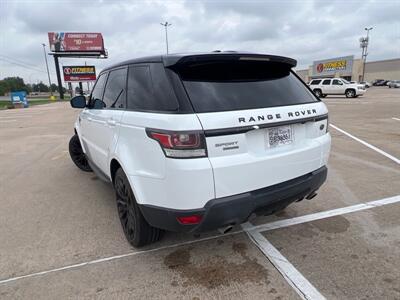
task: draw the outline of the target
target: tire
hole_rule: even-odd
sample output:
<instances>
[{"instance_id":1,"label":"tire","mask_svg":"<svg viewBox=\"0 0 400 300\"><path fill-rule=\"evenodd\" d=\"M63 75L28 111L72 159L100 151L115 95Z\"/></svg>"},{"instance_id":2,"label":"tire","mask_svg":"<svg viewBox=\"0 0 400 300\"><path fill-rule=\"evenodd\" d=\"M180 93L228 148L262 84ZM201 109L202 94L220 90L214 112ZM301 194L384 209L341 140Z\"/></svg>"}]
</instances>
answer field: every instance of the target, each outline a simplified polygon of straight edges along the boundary
<instances>
[{"instance_id":1,"label":"tire","mask_svg":"<svg viewBox=\"0 0 400 300\"><path fill-rule=\"evenodd\" d=\"M313 91L315 95L319 98L322 96L322 93L320 89L314 89Z\"/></svg>"},{"instance_id":2,"label":"tire","mask_svg":"<svg viewBox=\"0 0 400 300\"><path fill-rule=\"evenodd\" d=\"M86 172L92 172L92 170L89 164L86 156L82 149L79 138L77 134L76 134L70 139L69 146L69 153L72 160L79 169Z\"/></svg>"},{"instance_id":3,"label":"tire","mask_svg":"<svg viewBox=\"0 0 400 300\"><path fill-rule=\"evenodd\" d=\"M118 213L123 231L128 242L135 247L140 247L158 241L162 236L163 230L153 227L147 223L138 206L136 201L128 179L121 167L116 172L114 180L114 187L116 194L116 198Z\"/></svg>"},{"instance_id":4,"label":"tire","mask_svg":"<svg viewBox=\"0 0 400 300\"><path fill-rule=\"evenodd\" d=\"M345 91L345 94L346 98L354 98L356 95L355 91L353 89L349 89Z\"/></svg>"}]
</instances>

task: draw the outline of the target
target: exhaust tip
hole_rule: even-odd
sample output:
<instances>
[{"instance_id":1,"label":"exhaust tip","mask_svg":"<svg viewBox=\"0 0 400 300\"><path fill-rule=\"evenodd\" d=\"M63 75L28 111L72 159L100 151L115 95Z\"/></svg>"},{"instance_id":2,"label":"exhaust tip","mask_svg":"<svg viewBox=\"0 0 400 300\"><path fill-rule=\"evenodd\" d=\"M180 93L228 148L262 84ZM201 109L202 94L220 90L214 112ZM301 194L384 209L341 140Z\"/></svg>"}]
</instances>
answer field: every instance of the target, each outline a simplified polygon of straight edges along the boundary
<instances>
[{"instance_id":1,"label":"exhaust tip","mask_svg":"<svg viewBox=\"0 0 400 300\"><path fill-rule=\"evenodd\" d=\"M233 227L233 225L227 225L229 226L219 228L218 230L221 234L225 234L231 231Z\"/></svg>"},{"instance_id":2,"label":"exhaust tip","mask_svg":"<svg viewBox=\"0 0 400 300\"><path fill-rule=\"evenodd\" d=\"M313 199L316 195L317 197L317 195L316 191L311 192L308 196L306 196L307 201L308 200L310 200Z\"/></svg>"}]
</instances>

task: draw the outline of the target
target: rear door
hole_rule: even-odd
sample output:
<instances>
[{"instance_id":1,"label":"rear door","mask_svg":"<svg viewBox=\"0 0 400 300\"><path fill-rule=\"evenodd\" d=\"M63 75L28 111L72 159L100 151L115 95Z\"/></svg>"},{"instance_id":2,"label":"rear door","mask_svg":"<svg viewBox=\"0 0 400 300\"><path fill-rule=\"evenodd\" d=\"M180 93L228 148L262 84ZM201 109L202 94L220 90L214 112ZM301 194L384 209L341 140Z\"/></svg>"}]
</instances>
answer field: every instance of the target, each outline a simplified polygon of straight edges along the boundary
<instances>
[{"instance_id":1,"label":"rear door","mask_svg":"<svg viewBox=\"0 0 400 300\"><path fill-rule=\"evenodd\" d=\"M322 81L322 93L330 94L334 93L334 91L331 84L331 79L326 79Z\"/></svg>"},{"instance_id":2,"label":"rear door","mask_svg":"<svg viewBox=\"0 0 400 300\"><path fill-rule=\"evenodd\" d=\"M109 174L109 162L110 154L114 145L116 145L120 123L124 110L126 107L126 84L127 68L121 68L110 71L108 77L102 99L102 106L93 107L93 108L89 110L90 125L91 129L90 139L91 157L93 161L105 174Z\"/></svg>"},{"instance_id":3,"label":"rear door","mask_svg":"<svg viewBox=\"0 0 400 300\"><path fill-rule=\"evenodd\" d=\"M333 79L332 82L332 93L335 94L344 94L344 86L342 81L338 79Z\"/></svg>"},{"instance_id":4,"label":"rear door","mask_svg":"<svg viewBox=\"0 0 400 300\"><path fill-rule=\"evenodd\" d=\"M318 138L326 134L327 118L327 110L324 104L316 99L306 87L291 71L289 65L282 63L252 61L240 62L241 61L192 65L186 70L179 73L191 102L205 132L209 159L213 168L216 197L222 197L251 191L279 183L304 175L321 167L322 145Z\"/></svg>"}]
</instances>

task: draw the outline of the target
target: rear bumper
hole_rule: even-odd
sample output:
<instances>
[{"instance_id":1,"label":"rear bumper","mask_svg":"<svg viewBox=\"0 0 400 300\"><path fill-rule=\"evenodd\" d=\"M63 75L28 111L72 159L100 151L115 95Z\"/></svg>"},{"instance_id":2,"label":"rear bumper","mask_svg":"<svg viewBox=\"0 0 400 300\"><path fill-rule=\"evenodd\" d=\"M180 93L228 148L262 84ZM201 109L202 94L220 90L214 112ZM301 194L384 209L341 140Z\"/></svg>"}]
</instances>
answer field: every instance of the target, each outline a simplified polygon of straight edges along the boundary
<instances>
[{"instance_id":1,"label":"rear bumper","mask_svg":"<svg viewBox=\"0 0 400 300\"><path fill-rule=\"evenodd\" d=\"M276 211L285 207L291 203L302 199L316 190L325 182L327 175L327 168L324 166L312 172L288 181L264 188L231 196L209 200L204 207L200 209L190 210L178 210L148 205L139 205L140 208L145 218L149 224L155 227L171 231L182 232L203 232L230 225L240 224L246 221L252 213L272 214ZM201 223L193 225L184 225L178 222L177 217L185 216L202 215L203 217Z\"/></svg>"},{"instance_id":2,"label":"rear bumper","mask_svg":"<svg viewBox=\"0 0 400 300\"><path fill-rule=\"evenodd\" d=\"M356 91L356 95L362 95L367 91L364 89L357 89Z\"/></svg>"}]
</instances>

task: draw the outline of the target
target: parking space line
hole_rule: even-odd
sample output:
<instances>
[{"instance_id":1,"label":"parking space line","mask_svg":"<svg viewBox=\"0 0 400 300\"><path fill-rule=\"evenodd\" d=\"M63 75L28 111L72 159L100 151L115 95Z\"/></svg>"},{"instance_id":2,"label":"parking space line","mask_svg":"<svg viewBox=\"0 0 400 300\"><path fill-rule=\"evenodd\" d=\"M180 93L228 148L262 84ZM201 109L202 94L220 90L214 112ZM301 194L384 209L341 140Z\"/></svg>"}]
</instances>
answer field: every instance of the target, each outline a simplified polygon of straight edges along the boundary
<instances>
[{"instance_id":1,"label":"parking space line","mask_svg":"<svg viewBox=\"0 0 400 300\"><path fill-rule=\"evenodd\" d=\"M80 267L96 264L128 257L146 253L154 252L167 249L183 246L214 239L232 235L243 233L243 230L237 230L239 231L230 232L223 235L219 235L202 238L192 240L185 242L173 244L151 249L127 253L98 259L80 263L65 266L38 272L9 278L0 280L0 285L19 280L29 278L36 277L52 273L79 268Z\"/></svg>"},{"instance_id":2,"label":"parking space line","mask_svg":"<svg viewBox=\"0 0 400 300\"><path fill-rule=\"evenodd\" d=\"M343 130L332 124L330 124L331 127L342 133L355 140L373 150L385 156L398 164L400 164L400 159L397 158L378 148L358 138Z\"/></svg>"},{"instance_id":3,"label":"parking space line","mask_svg":"<svg viewBox=\"0 0 400 300\"><path fill-rule=\"evenodd\" d=\"M400 195L391 197L351 206L317 213L294 218L277 221L261 225L255 226L249 224L242 226L243 230L236 231L227 233L223 235L218 235L192 240L185 242L173 244L151 249L127 253L98 259L51 269L19 276L9 278L0 280L0 285L19 280L29 278L36 277L48 274L77 268L123 258L137 255L147 253L183 246L227 236L239 234L244 232L260 232L289 226L326 218L330 217L372 208L394 203L400 202Z\"/></svg>"},{"instance_id":4,"label":"parking space line","mask_svg":"<svg viewBox=\"0 0 400 300\"><path fill-rule=\"evenodd\" d=\"M395 120L400 121L400 119L398 118L393 117L392 119Z\"/></svg>"},{"instance_id":5,"label":"parking space line","mask_svg":"<svg viewBox=\"0 0 400 300\"><path fill-rule=\"evenodd\" d=\"M400 195L382 199L340 208L306 215L277 221L256 226L254 226L249 230L264 231L268 231L281 228L304 223L336 216L369 209L377 207L395 203L400 202Z\"/></svg>"},{"instance_id":6,"label":"parking space line","mask_svg":"<svg viewBox=\"0 0 400 300\"><path fill-rule=\"evenodd\" d=\"M251 240L269 260L298 294L302 299L314 299L312 300L327 299L294 267L263 235L259 231L249 230L250 231L245 230Z\"/></svg>"}]
</instances>

